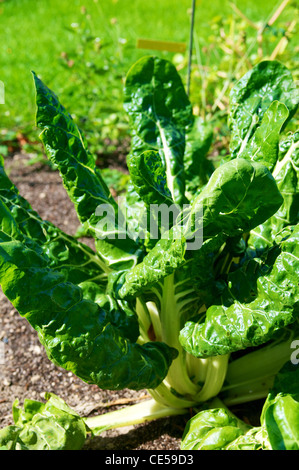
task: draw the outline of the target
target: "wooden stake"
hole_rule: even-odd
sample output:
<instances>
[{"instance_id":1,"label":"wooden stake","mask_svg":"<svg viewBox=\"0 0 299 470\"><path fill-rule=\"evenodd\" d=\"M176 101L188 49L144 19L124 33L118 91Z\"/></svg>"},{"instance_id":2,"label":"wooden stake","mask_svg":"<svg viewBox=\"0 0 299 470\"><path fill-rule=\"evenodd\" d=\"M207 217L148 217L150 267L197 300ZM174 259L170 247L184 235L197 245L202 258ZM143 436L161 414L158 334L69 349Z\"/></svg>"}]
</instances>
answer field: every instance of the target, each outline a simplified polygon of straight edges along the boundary
<instances>
[{"instance_id":1,"label":"wooden stake","mask_svg":"<svg viewBox=\"0 0 299 470\"><path fill-rule=\"evenodd\" d=\"M188 68L187 87L187 94L189 97L190 93L190 89L191 73L192 58L193 44L193 40L194 22L195 12L196 0L192 0L192 4L191 21L190 34L189 45L189 49Z\"/></svg>"}]
</instances>

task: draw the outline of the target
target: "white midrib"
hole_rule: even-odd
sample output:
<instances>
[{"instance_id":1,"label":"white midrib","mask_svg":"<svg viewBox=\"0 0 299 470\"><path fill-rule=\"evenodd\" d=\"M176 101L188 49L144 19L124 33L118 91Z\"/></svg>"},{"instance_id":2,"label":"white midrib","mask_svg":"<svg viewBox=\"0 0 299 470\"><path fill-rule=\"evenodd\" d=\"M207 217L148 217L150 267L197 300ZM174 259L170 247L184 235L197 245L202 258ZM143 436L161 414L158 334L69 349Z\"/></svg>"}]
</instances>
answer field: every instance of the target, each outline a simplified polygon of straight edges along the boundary
<instances>
[{"instance_id":1,"label":"white midrib","mask_svg":"<svg viewBox=\"0 0 299 470\"><path fill-rule=\"evenodd\" d=\"M200 387L192 382L188 375L186 364L186 358L182 347L179 341L180 321L180 311L178 306L175 292L174 273L164 278L163 293L161 303L160 317L161 321L161 340L170 346L176 349L179 353L177 357L173 361L170 367L165 381L175 390L182 395L190 396L195 395L199 392Z\"/></svg>"},{"instance_id":2,"label":"white midrib","mask_svg":"<svg viewBox=\"0 0 299 470\"><path fill-rule=\"evenodd\" d=\"M297 147L299 147L299 141L294 143L293 143L287 152L284 157L281 161L278 161L272 174L275 179L280 172L284 165L286 165L289 160L292 164L294 167L294 163L291 158L292 154ZM296 168L295 168L296 170L298 169Z\"/></svg>"},{"instance_id":3,"label":"white midrib","mask_svg":"<svg viewBox=\"0 0 299 470\"><path fill-rule=\"evenodd\" d=\"M240 157L244 150L247 144L251 134L253 127L258 123L258 119L257 115L253 115L252 120L245 137L242 141L237 157Z\"/></svg>"},{"instance_id":4,"label":"white midrib","mask_svg":"<svg viewBox=\"0 0 299 470\"><path fill-rule=\"evenodd\" d=\"M164 130L159 121L157 119L157 124L161 137L163 148L165 158L166 172L167 185L171 193L173 200L174 198L174 178L171 173L171 152L170 148L167 144L167 142Z\"/></svg>"}]
</instances>

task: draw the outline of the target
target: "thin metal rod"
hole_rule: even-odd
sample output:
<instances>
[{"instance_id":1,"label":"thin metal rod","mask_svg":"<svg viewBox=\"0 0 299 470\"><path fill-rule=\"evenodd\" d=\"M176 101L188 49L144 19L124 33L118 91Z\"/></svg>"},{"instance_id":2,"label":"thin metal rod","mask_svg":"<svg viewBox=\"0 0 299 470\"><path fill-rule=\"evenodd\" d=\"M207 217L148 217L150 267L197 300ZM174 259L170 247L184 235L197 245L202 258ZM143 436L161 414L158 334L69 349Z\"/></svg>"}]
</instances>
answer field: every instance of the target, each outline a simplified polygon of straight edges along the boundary
<instances>
[{"instance_id":1,"label":"thin metal rod","mask_svg":"<svg viewBox=\"0 0 299 470\"><path fill-rule=\"evenodd\" d=\"M195 12L196 0L192 0L192 4L191 21L190 33L189 44L189 49L188 68L187 87L187 94L189 97L190 91L191 71L192 60L193 44L193 40L194 22Z\"/></svg>"}]
</instances>

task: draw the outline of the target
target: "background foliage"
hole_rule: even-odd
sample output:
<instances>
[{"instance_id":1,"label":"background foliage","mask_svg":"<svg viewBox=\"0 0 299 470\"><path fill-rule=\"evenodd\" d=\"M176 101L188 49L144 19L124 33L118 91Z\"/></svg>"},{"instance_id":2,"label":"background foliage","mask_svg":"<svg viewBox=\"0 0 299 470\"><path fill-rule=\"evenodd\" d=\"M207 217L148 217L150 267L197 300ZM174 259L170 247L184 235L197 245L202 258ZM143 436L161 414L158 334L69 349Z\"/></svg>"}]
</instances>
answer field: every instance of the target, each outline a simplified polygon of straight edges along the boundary
<instances>
[{"instance_id":1,"label":"background foliage","mask_svg":"<svg viewBox=\"0 0 299 470\"><path fill-rule=\"evenodd\" d=\"M73 117L84 132L92 151L98 154L105 165L105 155L126 150L128 143L128 124L123 108L123 91L124 77L131 65L140 57L147 54L155 54L173 61L186 84L187 77L188 49L190 25L191 1L156 0L149 3L138 0L127 1L123 0L58 0L39 1L29 0L1 0L0 5L1 28L0 33L0 78L5 86L5 105L1 105L0 126L0 150L4 155L21 147L41 159L42 150L37 137L38 132L34 125L35 114L34 93L31 70L35 71L49 87L56 90L66 108L75 113ZM192 78L190 98L197 114L210 120L212 116L217 135L213 151L226 153L226 116L229 91L234 81L263 58L272 57L282 61L291 71L296 72L296 11L296 2L290 0L261 2L245 0L231 2L216 0L208 4L197 0L195 18ZM143 38L185 42L187 46L186 53L182 54L138 49L135 44L138 38Z\"/></svg>"}]
</instances>

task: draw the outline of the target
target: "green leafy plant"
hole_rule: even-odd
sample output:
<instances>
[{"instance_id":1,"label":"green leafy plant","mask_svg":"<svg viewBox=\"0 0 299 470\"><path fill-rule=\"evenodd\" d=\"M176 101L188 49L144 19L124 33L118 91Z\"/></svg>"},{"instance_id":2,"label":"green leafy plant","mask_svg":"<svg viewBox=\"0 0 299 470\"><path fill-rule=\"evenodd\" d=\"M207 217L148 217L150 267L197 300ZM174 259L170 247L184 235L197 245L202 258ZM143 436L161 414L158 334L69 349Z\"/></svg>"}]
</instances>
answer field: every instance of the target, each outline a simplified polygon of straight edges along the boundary
<instances>
[{"instance_id":1,"label":"green leafy plant","mask_svg":"<svg viewBox=\"0 0 299 470\"><path fill-rule=\"evenodd\" d=\"M65 449L72 450L80 449L84 444L87 434L87 428L83 419L75 412L60 398L51 393L46 395L47 402L44 403L33 400L24 400L24 409L18 408L18 399L13 405L13 418L15 424L0 430L1 450L61 450Z\"/></svg>"},{"instance_id":2,"label":"green leafy plant","mask_svg":"<svg viewBox=\"0 0 299 470\"><path fill-rule=\"evenodd\" d=\"M190 407L199 412L186 427L181 448L222 448L246 446L253 448L297 448L297 395L295 387L298 372L295 366L288 369L294 343L298 338L298 133L287 132L298 105L298 94L289 70L277 61L262 61L237 82L230 95L231 148L228 156L217 163L207 157L213 140L213 130L208 123L194 116L180 77L171 62L150 55L139 60L128 72L124 92L124 104L131 128L132 142L127 161L130 177L120 199L113 198L81 132L53 92L34 74L37 109L37 123L47 156L59 171L66 190L77 212L83 231L94 238L95 251L40 218L7 176L1 162L0 208L1 214L0 249L0 280L3 291L18 311L36 330L50 360L87 382L109 390L146 388L152 397L148 401L104 415L82 419L87 431L96 435L107 429L173 415L185 414ZM7 448L29 447L26 428L35 429L35 412L42 415L45 404L32 406L32 413L14 412L15 426L3 429L1 445ZM231 415L229 406L267 397L261 420L261 429L250 428ZM79 448L82 443L81 423L68 409L69 418L81 428L74 442L65 437L63 442L48 443L49 448ZM289 421L291 432L282 424Z\"/></svg>"}]
</instances>

